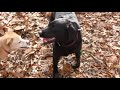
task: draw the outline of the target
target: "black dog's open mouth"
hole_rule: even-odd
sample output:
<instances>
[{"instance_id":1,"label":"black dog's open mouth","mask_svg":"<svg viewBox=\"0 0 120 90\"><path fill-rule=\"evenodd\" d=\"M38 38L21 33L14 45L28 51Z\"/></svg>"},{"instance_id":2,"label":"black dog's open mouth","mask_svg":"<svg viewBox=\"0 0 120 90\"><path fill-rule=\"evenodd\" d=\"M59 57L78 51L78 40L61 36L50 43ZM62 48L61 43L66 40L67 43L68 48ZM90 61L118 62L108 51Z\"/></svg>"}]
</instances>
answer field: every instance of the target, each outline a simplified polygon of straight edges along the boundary
<instances>
[{"instance_id":1,"label":"black dog's open mouth","mask_svg":"<svg viewBox=\"0 0 120 90\"><path fill-rule=\"evenodd\" d=\"M55 42L55 38L43 38L43 43L45 44L49 44Z\"/></svg>"}]
</instances>

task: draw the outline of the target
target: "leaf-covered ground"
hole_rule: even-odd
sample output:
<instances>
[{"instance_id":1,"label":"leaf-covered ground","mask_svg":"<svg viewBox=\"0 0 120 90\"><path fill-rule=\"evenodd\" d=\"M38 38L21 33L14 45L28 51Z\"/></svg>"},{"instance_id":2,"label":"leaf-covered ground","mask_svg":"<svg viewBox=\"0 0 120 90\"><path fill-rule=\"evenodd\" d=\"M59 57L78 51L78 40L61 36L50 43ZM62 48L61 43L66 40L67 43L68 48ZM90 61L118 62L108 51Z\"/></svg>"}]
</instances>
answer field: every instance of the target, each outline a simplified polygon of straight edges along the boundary
<instances>
[{"instance_id":1,"label":"leaf-covered ground","mask_svg":"<svg viewBox=\"0 0 120 90\"><path fill-rule=\"evenodd\" d=\"M62 57L59 63L59 71L61 76L65 78L119 78L120 76L120 61L119 63L120 57L120 13L118 12L76 12L82 30L83 46L82 48L81 63L80 67L76 70L72 70L71 64L74 63L75 58L74 54L72 54L66 57ZM13 29L13 30L24 38L30 40L30 48L26 50L20 50L11 52L7 61L7 62L0 60L0 77L9 78L51 78L52 76L52 44L46 45L41 45L42 41L42 38L37 37L37 32L46 26L47 26L48 22L46 18L44 17L44 13L42 12L0 12L0 29L2 29L2 27L9 27Z\"/></svg>"}]
</instances>

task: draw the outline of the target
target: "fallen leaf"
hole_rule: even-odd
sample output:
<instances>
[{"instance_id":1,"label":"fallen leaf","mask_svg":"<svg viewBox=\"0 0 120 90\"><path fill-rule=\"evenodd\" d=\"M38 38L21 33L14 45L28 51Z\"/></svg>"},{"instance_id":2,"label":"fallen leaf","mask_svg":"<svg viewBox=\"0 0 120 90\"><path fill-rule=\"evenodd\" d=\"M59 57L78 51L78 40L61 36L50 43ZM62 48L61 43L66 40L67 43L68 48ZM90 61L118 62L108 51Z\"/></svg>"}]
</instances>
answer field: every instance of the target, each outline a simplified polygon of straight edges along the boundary
<instances>
[{"instance_id":1,"label":"fallen leaf","mask_svg":"<svg viewBox=\"0 0 120 90\"><path fill-rule=\"evenodd\" d=\"M13 29L16 30L21 30L25 28L25 26L17 26Z\"/></svg>"}]
</instances>

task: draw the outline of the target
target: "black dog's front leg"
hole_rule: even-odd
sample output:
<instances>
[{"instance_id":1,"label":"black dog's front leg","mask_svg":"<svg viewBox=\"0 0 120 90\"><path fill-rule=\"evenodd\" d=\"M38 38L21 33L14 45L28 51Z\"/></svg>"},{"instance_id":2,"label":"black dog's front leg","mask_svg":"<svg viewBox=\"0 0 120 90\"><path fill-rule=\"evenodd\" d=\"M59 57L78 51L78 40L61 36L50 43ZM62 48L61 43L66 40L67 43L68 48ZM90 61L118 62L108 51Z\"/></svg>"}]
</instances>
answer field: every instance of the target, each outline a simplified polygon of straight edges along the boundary
<instances>
[{"instance_id":1,"label":"black dog's front leg","mask_svg":"<svg viewBox=\"0 0 120 90\"><path fill-rule=\"evenodd\" d=\"M60 58L59 52L57 46L54 45L53 50L53 78L59 78L58 66L58 62Z\"/></svg>"},{"instance_id":2,"label":"black dog's front leg","mask_svg":"<svg viewBox=\"0 0 120 90\"><path fill-rule=\"evenodd\" d=\"M72 66L74 70L75 69L78 68L80 65L80 51L79 51L75 53L76 57L76 61L74 65Z\"/></svg>"},{"instance_id":3,"label":"black dog's front leg","mask_svg":"<svg viewBox=\"0 0 120 90\"><path fill-rule=\"evenodd\" d=\"M76 63L72 66L74 70L75 69L78 68L80 65L81 54L82 44L83 43L81 42L77 51L75 54L76 56ZM82 39L80 40L82 41Z\"/></svg>"},{"instance_id":4,"label":"black dog's front leg","mask_svg":"<svg viewBox=\"0 0 120 90\"><path fill-rule=\"evenodd\" d=\"M58 57L55 55L53 55L53 78L59 78L58 66L58 62L60 57Z\"/></svg>"}]
</instances>

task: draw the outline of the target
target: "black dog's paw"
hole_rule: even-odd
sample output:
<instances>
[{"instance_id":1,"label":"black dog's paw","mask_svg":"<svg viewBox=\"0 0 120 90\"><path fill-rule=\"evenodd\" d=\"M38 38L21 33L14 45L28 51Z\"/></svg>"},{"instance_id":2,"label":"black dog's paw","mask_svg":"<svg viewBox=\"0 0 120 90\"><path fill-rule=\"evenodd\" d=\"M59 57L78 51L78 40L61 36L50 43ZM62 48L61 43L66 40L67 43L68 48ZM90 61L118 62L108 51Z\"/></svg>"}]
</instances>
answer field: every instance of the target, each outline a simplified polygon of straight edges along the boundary
<instances>
[{"instance_id":1,"label":"black dog's paw","mask_svg":"<svg viewBox=\"0 0 120 90\"><path fill-rule=\"evenodd\" d=\"M53 78L59 78L59 74L57 73L56 72L53 76Z\"/></svg>"}]
</instances>

